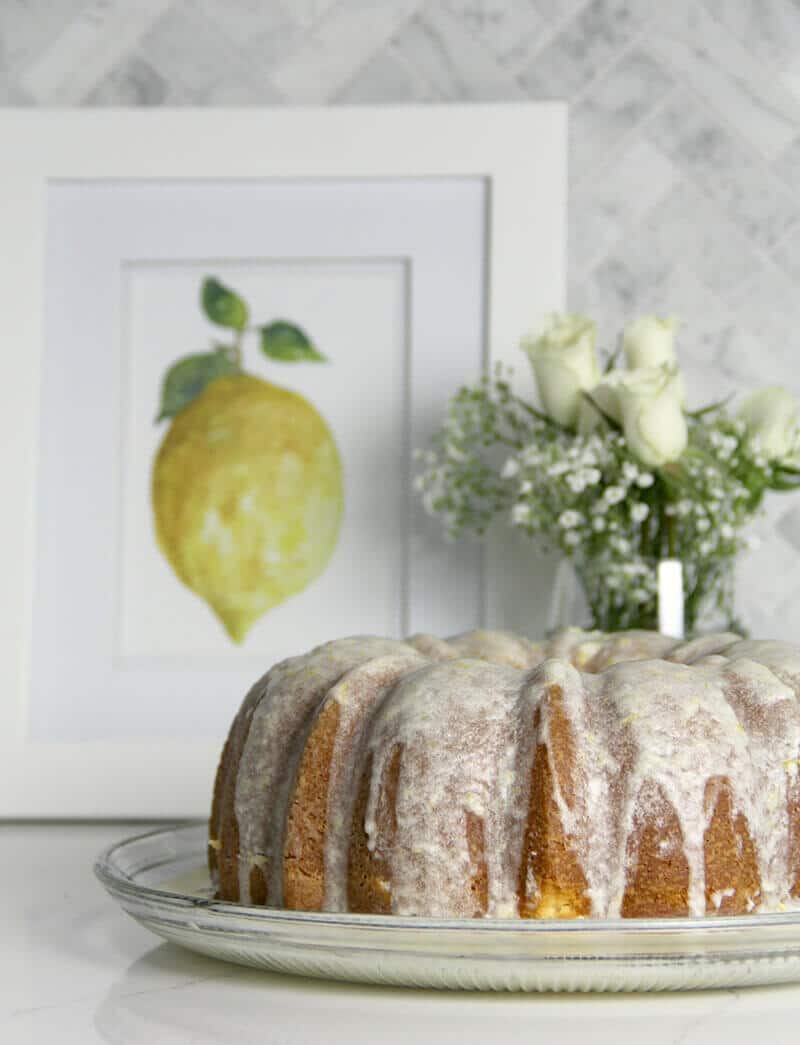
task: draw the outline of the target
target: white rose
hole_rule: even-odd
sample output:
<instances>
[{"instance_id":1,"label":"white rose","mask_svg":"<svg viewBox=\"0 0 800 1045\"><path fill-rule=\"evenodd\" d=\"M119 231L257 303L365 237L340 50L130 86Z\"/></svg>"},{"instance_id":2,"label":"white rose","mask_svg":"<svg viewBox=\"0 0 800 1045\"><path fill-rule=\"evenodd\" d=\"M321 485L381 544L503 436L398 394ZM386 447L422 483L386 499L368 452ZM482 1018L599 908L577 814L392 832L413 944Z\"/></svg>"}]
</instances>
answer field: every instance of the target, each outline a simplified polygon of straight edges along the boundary
<instances>
[{"instance_id":1,"label":"white rose","mask_svg":"<svg viewBox=\"0 0 800 1045\"><path fill-rule=\"evenodd\" d=\"M677 459L683 453L688 441L688 429L682 406L682 377L672 366L652 367L625 372L613 370L593 392L592 396L606 413L620 423L630 450L646 466L655 467Z\"/></svg>"},{"instance_id":2,"label":"white rose","mask_svg":"<svg viewBox=\"0 0 800 1045\"><path fill-rule=\"evenodd\" d=\"M628 365L632 369L660 367L665 364L677 364L674 346L675 331L679 322L673 317L662 318L655 315L646 315L637 319L626 328L623 335L623 346Z\"/></svg>"},{"instance_id":3,"label":"white rose","mask_svg":"<svg viewBox=\"0 0 800 1045\"><path fill-rule=\"evenodd\" d=\"M769 460L787 459L800 453L800 404L787 390L778 386L769 386L752 393L742 404L739 415L745 423L754 448Z\"/></svg>"},{"instance_id":4,"label":"white rose","mask_svg":"<svg viewBox=\"0 0 800 1045\"><path fill-rule=\"evenodd\" d=\"M682 376L669 367L664 367L634 371L628 375L632 380L623 383L619 389L623 429L629 448L640 461L650 467L656 467L679 458L687 446L688 428L682 405Z\"/></svg>"},{"instance_id":5,"label":"white rose","mask_svg":"<svg viewBox=\"0 0 800 1045\"><path fill-rule=\"evenodd\" d=\"M676 397L682 407L686 405L686 391L684 377L675 365L665 364L658 367L646 367L628 371L613 370L603 375L600 381L591 392L591 398L604 414L620 424L623 420L621 394L623 390L641 387L659 386L666 381L670 392Z\"/></svg>"},{"instance_id":6,"label":"white rose","mask_svg":"<svg viewBox=\"0 0 800 1045\"><path fill-rule=\"evenodd\" d=\"M595 350L596 326L591 320L576 314L552 314L548 318L545 328L536 336L524 339L522 345L531 360L542 404L547 415L563 426L573 428L578 420L583 390L592 390L600 378L600 370Z\"/></svg>"}]
</instances>

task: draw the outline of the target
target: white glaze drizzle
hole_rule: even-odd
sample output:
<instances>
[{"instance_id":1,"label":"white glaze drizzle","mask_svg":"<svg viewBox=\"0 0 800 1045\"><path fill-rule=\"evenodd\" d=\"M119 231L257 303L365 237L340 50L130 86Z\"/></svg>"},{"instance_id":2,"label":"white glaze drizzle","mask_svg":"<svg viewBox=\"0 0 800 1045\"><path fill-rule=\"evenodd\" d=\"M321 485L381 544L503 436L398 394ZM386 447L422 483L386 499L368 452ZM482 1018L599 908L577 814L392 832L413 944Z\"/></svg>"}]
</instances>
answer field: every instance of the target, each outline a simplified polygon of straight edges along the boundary
<instances>
[{"instance_id":1,"label":"white glaze drizzle","mask_svg":"<svg viewBox=\"0 0 800 1045\"><path fill-rule=\"evenodd\" d=\"M727 778L731 783L734 810L745 815L757 855L762 886L761 907L770 911L789 903L787 782L795 778L800 747L800 710L796 697L800 668L800 650L769 645L769 650L743 642L731 644L729 636L724 643L709 640L704 648L725 648L728 656L709 655L692 667L660 661L620 662L596 676L581 675L563 661L547 661L532 679L543 687L556 682L561 687L575 742L575 775L580 802L571 811L556 785L555 795L565 831L569 834L585 874L594 916L618 916L629 872L627 844L642 797L657 788L677 814L690 875L688 911L696 916L705 913L704 837L714 810L705 804L705 782L712 777ZM789 688L769 669L744 655L759 653L778 663L785 676L791 669L796 688ZM547 706L544 702L540 740L549 746Z\"/></svg>"},{"instance_id":2,"label":"white glaze drizzle","mask_svg":"<svg viewBox=\"0 0 800 1045\"><path fill-rule=\"evenodd\" d=\"M520 690L518 673L509 667L462 659L423 668L398 683L374 715L368 747L374 762L365 822L369 848L388 861L392 870L391 909L399 914L472 915L468 884L474 870L467 843L467 810L482 820L489 888L488 911L489 915L510 915L516 912L516 887L526 808L520 776L515 770L515 754L522 732L517 712ZM376 813L384 771L398 744L402 749L395 807L396 829L390 842Z\"/></svg>"},{"instance_id":3,"label":"white glaze drizzle","mask_svg":"<svg viewBox=\"0 0 800 1045\"><path fill-rule=\"evenodd\" d=\"M767 910L775 909L789 900L790 881L788 860L789 844L788 787L797 778L797 758L800 753L800 709L794 688L787 685L767 666L738 654L734 645L728 664L721 667L727 699L737 716L747 740L747 752L743 774L734 769L730 774L737 808L746 818L757 851L761 884L761 905Z\"/></svg>"},{"instance_id":4,"label":"white glaze drizzle","mask_svg":"<svg viewBox=\"0 0 800 1045\"><path fill-rule=\"evenodd\" d=\"M406 643L430 660L437 661L455 659L458 655L447 640L428 633L417 633L405 639Z\"/></svg>"},{"instance_id":5,"label":"white glaze drizzle","mask_svg":"<svg viewBox=\"0 0 800 1045\"><path fill-rule=\"evenodd\" d=\"M372 708L383 700L399 678L408 675L426 664L426 660L415 651L409 650L372 659L351 670L331 689L327 699L339 704L339 714L330 767L324 852L324 910L340 911L347 909L347 861L354 800L358 783L355 753L361 742Z\"/></svg>"},{"instance_id":6,"label":"white glaze drizzle","mask_svg":"<svg viewBox=\"0 0 800 1045\"><path fill-rule=\"evenodd\" d=\"M545 745L557 804L563 829L570 838L587 880L587 891L594 914L608 910L609 883L616 875L619 829L612 812L610 783L621 768L607 734L607 722L591 712L597 710L592 699L595 681L562 659L548 659L537 668L529 678L527 686L531 704L539 703L541 713L537 744ZM551 715L553 705L546 695L553 686L560 692L560 707L570 722L575 758L570 774L573 786L574 802L570 805L561 788L551 741Z\"/></svg>"},{"instance_id":7,"label":"white glaze drizzle","mask_svg":"<svg viewBox=\"0 0 800 1045\"><path fill-rule=\"evenodd\" d=\"M448 639L447 644L459 657L483 660L524 670L534 663L537 650L531 641L508 631L500 630L474 630L457 635Z\"/></svg>"},{"instance_id":8,"label":"white glaze drizzle","mask_svg":"<svg viewBox=\"0 0 800 1045\"><path fill-rule=\"evenodd\" d=\"M360 664L388 653L411 652L405 644L396 640L367 636L335 640L299 657L292 658L275 666L259 683L260 695L251 705L252 720L240 761L235 790L234 812L239 829L239 890L242 903L250 901L250 869L258 865L266 873L270 905L282 902L281 858L286 811L296 768L313 714L329 690L343 674Z\"/></svg>"},{"instance_id":9,"label":"white glaze drizzle","mask_svg":"<svg viewBox=\"0 0 800 1045\"><path fill-rule=\"evenodd\" d=\"M733 644L742 641L740 637L733 633L714 633L678 643L670 650L665 659L679 663L691 664L703 658L724 653Z\"/></svg>"},{"instance_id":10,"label":"white glaze drizzle","mask_svg":"<svg viewBox=\"0 0 800 1045\"><path fill-rule=\"evenodd\" d=\"M689 914L705 913L704 835L709 819L704 806L705 782L711 776L726 776L746 769L746 739L713 668L706 673L683 665L649 660L638 664L620 663L599 677L598 702L609 708L609 728L626 730L635 756L625 776L622 806L617 813L621 834L608 887L608 905L605 913L612 917L619 914L628 872L626 846L634 824L634 817L645 795L661 793L677 816L689 871ZM590 865L586 872L590 876L595 872Z\"/></svg>"},{"instance_id":11,"label":"white glaze drizzle","mask_svg":"<svg viewBox=\"0 0 800 1045\"><path fill-rule=\"evenodd\" d=\"M627 842L642 795L657 788L677 814L690 871L689 905L692 915L706 912L703 838L713 810L705 807L705 782L716 775L730 780L735 810L745 814L758 858L762 887L760 909L774 910L789 903L787 784L796 779L800 744L800 648L784 643L743 641L728 633L682 643L646 631L609 637L573 629L538 644L503 632L471 632L448 640L416 635L407 644L372 638L339 640L278 666L263 680L264 695L255 705L236 789L236 815L240 830L242 898L246 899L250 864L260 862L270 869L270 902L279 902L282 821L309 718L327 695L342 702L345 722L341 742L354 752L362 734L374 760L366 823L371 846L385 845L375 813L384 768L398 742L403 748L397 796L397 828L390 857L393 912L427 914L464 914L471 866L466 839L466 811L483 820L490 915L516 915L516 896L534 742L545 743L550 756L547 687L558 683L575 742L574 799L571 808L556 783L555 800L586 877L593 916L618 916L629 872ZM346 836L356 783L352 758L344 775L336 758L338 778L330 798L326 853L326 909L346 909ZM353 702L352 719L336 682L354 668L380 676L379 656L407 657L409 666ZM538 737L533 737L532 716L536 705L542 706ZM413 669L423 654L428 666Z\"/></svg>"}]
</instances>

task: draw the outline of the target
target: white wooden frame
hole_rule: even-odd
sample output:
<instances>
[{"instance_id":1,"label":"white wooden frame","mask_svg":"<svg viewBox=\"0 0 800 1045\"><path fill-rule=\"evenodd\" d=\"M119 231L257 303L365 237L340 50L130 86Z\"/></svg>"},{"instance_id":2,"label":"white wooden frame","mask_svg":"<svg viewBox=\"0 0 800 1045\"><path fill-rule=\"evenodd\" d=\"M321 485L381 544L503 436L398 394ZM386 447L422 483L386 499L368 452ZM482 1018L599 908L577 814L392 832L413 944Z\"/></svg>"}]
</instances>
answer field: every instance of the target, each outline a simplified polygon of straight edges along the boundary
<instances>
[{"instance_id":1,"label":"white wooden frame","mask_svg":"<svg viewBox=\"0 0 800 1045\"><path fill-rule=\"evenodd\" d=\"M27 734L27 698L30 676L38 412L42 331L46 185L54 179L187 179L484 177L488 182L487 309L486 338L490 360L516 364L519 336L547 310L562 307L565 275L566 109L558 103L492 106L305 110L101 111L6 111L0 115L4 160L0 170L0 288L0 343L3 347L5 380L0 385L0 455L4 494L0 530L0 816L170 816L204 814L220 742L32 743ZM507 548L489 564L485 618L494 623L525 623L503 606L532 606L534 601L519 558L509 574ZM522 599L509 592L509 575ZM521 382L530 380L518 367Z\"/></svg>"}]
</instances>

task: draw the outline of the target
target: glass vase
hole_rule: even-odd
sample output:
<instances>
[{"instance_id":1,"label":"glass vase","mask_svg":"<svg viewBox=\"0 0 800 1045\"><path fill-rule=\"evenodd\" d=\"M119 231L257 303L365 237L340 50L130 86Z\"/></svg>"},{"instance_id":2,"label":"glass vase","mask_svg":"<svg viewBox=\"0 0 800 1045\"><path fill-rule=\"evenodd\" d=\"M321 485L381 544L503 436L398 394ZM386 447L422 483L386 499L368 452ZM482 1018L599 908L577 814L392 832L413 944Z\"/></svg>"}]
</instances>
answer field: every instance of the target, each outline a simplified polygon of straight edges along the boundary
<instances>
[{"instance_id":1,"label":"glass vase","mask_svg":"<svg viewBox=\"0 0 800 1045\"><path fill-rule=\"evenodd\" d=\"M614 590L609 587L606 576L600 571L563 560L557 573L551 605L550 623L552 631L576 624L609 632L631 629L658 630L658 606L656 586L657 560L648 561L647 566L652 571L649 583ZM682 559L684 575L684 628L686 636L711 631L742 631L735 614L735 555L702 560Z\"/></svg>"}]
</instances>

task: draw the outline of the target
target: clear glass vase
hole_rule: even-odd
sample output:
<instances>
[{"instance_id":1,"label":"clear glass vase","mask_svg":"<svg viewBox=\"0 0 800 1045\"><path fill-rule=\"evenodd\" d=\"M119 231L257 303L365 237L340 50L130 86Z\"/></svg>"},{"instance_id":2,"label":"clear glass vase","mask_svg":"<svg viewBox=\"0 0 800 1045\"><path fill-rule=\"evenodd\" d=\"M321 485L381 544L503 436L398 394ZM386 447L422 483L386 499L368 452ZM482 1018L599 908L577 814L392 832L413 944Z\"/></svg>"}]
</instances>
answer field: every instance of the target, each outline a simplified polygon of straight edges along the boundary
<instances>
[{"instance_id":1,"label":"clear glass vase","mask_svg":"<svg viewBox=\"0 0 800 1045\"><path fill-rule=\"evenodd\" d=\"M648 564L652 570L651 595L645 600L633 598L631 591L609 589L602 574L562 559L556 574L550 605L549 630L556 631L573 624L609 632L631 629L658 630L658 605L655 581L658 565L656 559ZM735 555L702 560L682 560L684 575L684 627L686 636L698 633L725 630L744 632L735 614Z\"/></svg>"}]
</instances>

